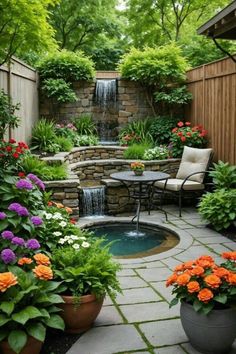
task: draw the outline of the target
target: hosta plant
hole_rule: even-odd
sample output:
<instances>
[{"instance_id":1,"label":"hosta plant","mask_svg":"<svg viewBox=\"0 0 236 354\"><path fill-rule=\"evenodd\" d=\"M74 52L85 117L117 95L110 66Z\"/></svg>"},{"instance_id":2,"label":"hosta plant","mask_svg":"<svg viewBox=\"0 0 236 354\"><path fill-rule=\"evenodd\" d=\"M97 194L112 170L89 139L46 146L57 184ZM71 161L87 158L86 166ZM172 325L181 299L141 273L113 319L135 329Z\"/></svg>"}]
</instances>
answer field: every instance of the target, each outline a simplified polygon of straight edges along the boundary
<instances>
[{"instance_id":1,"label":"hosta plant","mask_svg":"<svg viewBox=\"0 0 236 354\"><path fill-rule=\"evenodd\" d=\"M153 159L162 160L168 158L169 154L169 149L165 146L157 146L157 147L150 149L149 149L144 152L143 159L146 160L155 160Z\"/></svg>"}]
</instances>

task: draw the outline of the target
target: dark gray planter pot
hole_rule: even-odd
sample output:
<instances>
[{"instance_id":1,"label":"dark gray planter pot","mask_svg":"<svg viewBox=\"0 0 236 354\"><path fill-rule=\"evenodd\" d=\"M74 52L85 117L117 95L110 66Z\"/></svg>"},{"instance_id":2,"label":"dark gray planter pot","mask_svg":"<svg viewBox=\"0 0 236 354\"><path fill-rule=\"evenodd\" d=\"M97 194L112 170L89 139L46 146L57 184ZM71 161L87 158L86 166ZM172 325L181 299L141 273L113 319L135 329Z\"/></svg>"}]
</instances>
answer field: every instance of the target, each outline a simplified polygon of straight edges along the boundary
<instances>
[{"instance_id":1,"label":"dark gray planter pot","mask_svg":"<svg viewBox=\"0 0 236 354\"><path fill-rule=\"evenodd\" d=\"M207 354L224 354L229 352L236 336L236 310L229 308L228 309L216 310L211 311L208 315L199 314L194 310L192 305L182 302L180 310L181 321L186 334L189 339L192 346L196 349L202 353Z\"/></svg>"}]
</instances>

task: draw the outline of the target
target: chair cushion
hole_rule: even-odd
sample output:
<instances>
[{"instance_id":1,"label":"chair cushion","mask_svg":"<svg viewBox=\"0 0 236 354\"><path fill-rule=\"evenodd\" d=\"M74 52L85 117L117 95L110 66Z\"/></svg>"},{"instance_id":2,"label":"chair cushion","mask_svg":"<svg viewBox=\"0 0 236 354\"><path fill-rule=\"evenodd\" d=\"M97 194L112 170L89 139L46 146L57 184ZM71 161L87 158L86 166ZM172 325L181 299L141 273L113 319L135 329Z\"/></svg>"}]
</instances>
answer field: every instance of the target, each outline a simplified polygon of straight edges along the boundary
<instances>
[{"instance_id":1,"label":"chair cushion","mask_svg":"<svg viewBox=\"0 0 236 354\"><path fill-rule=\"evenodd\" d=\"M179 191L183 182L183 179L168 179L166 186L166 190L175 191ZM193 190L191 191L199 190L203 190L205 186L203 184L193 181L186 181L184 185L184 190ZM159 181L155 183L155 186L163 190L165 183L164 179L163 181Z\"/></svg>"},{"instance_id":2,"label":"chair cushion","mask_svg":"<svg viewBox=\"0 0 236 354\"><path fill-rule=\"evenodd\" d=\"M212 151L211 147L208 149L204 149L192 148L184 145L184 149L180 165L176 177L178 179L185 179L189 174L200 171L206 171ZM203 174L198 174L194 175L189 178L191 181L195 181L201 183L202 183L204 178L204 174L202 173Z\"/></svg>"}]
</instances>

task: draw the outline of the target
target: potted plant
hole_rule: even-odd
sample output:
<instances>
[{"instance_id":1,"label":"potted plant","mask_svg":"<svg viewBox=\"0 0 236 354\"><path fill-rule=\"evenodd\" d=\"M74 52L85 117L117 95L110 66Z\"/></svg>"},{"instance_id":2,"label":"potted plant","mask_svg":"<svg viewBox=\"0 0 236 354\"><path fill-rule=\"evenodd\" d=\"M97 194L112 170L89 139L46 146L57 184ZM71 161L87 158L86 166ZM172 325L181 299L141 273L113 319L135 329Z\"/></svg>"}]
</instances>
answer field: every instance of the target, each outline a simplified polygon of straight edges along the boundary
<instances>
[{"instance_id":1,"label":"potted plant","mask_svg":"<svg viewBox=\"0 0 236 354\"><path fill-rule=\"evenodd\" d=\"M103 239L88 238L72 235L60 239L60 243L63 244L63 248L55 249L52 254L54 272L58 281L63 281L64 287L62 297L65 303L59 306L64 310L61 314L65 322L66 332L76 333L80 333L85 331L91 327L101 309L106 292L111 296L114 296L116 291L121 291L117 277L117 271L120 270L120 265L112 260L112 257L107 246L105 247L102 246Z\"/></svg>"},{"instance_id":2,"label":"potted plant","mask_svg":"<svg viewBox=\"0 0 236 354\"><path fill-rule=\"evenodd\" d=\"M145 169L145 165L141 162L138 161L131 163L130 168L131 166L131 169L134 173L135 175L140 176L142 175Z\"/></svg>"},{"instance_id":3,"label":"potted plant","mask_svg":"<svg viewBox=\"0 0 236 354\"><path fill-rule=\"evenodd\" d=\"M236 336L236 260L236 251L223 253L222 256L226 261L218 266L211 256L207 255L181 264L176 267L173 274L167 279L166 286L172 285L174 287L172 292L175 296L170 305L171 306L177 304L179 300L181 301L180 316L183 327L193 347L203 353L214 354L220 354L228 352Z\"/></svg>"},{"instance_id":4,"label":"potted plant","mask_svg":"<svg viewBox=\"0 0 236 354\"><path fill-rule=\"evenodd\" d=\"M60 283L53 281L53 274L49 257L41 253L35 253L38 246L37 241L32 239L26 244L20 244L20 238L15 237L10 240L18 243L18 251L10 248L4 248L1 252L0 279L0 349L2 354L38 354L45 338L47 326L58 329L64 329L64 323L60 316L57 314L60 310L56 305L63 302L62 298L55 293L60 285ZM7 235L10 237L10 230ZM7 236L6 232L2 237ZM21 252L25 256L20 256Z\"/></svg>"}]
</instances>

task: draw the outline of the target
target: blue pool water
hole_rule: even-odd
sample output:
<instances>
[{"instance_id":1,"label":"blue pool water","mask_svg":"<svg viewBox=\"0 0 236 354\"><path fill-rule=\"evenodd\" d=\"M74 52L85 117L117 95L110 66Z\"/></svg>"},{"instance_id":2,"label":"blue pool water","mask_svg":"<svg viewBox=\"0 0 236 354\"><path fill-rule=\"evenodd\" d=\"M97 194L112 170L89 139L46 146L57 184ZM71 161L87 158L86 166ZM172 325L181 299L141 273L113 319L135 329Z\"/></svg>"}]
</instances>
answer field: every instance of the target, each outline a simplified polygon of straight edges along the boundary
<instances>
[{"instance_id":1,"label":"blue pool water","mask_svg":"<svg viewBox=\"0 0 236 354\"><path fill-rule=\"evenodd\" d=\"M140 231L137 233L134 225L126 224L115 224L99 225L88 229L93 232L96 237L104 236L105 238L104 244L109 244L107 243L113 242L110 248L110 252L115 256L144 256L146 255L160 246L167 240L170 234L169 232L162 229L145 227L146 226L140 226ZM177 239L176 237L173 238Z\"/></svg>"}]
</instances>

